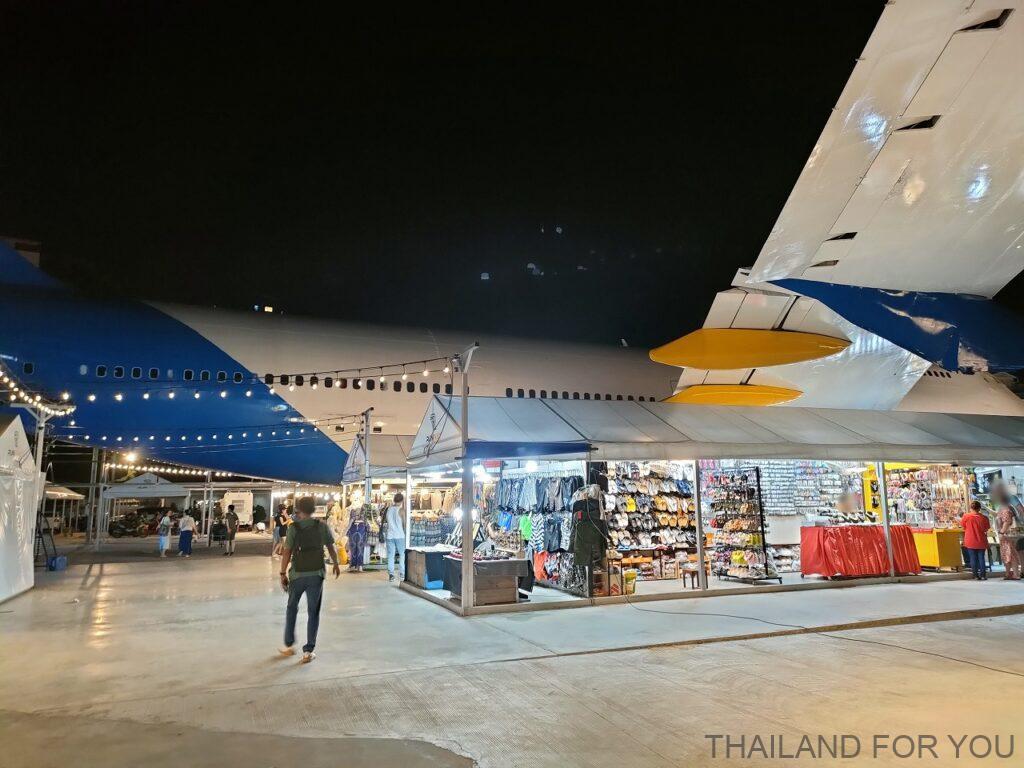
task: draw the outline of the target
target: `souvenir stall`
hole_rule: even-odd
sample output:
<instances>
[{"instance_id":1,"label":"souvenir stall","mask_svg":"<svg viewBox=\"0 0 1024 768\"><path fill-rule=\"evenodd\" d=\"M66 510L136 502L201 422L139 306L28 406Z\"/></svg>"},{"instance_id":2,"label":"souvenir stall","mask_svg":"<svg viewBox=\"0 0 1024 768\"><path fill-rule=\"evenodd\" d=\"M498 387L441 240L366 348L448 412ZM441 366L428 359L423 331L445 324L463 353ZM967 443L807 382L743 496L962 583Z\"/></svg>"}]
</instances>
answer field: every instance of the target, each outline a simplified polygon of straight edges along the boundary
<instances>
[{"instance_id":1,"label":"souvenir stall","mask_svg":"<svg viewBox=\"0 0 1024 768\"><path fill-rule=\"evenodd\" d=\"M946 464L902 464L886 463L885 468L887 497L889 502L891 518L912 528L914 544L922 566L933 569L961 569L964 564L961 548L963 532L959 521L967 511L972 496L971 489L976 482L971 471L963 467Z\"/></svg>"},{"instance_id":2,"label":"souvenir stall","mask_svg":"<svg viewBox=\"0 0 1024 768\"><path fill-rule=\"evenodd\" d=\"M975 464L981 455L998 462L1024 455L1024 439L1010 438L1005 421L971 417L970 423L955 415L698 406L682 404L474 397L468 400L468 435L459 424L464 415L459 398L434 398L409 453L412 463L457 475L463 473L462 460L473 461L473 476L493 482L493 496L480 481L473 506L475 558L480 564L502 559L529 562L537 590L594 599L632 594L682 594L694 575L701 589L743 585L785 588L807 574L835 579L920 573L921 568L910 525L887 515L887 486L871 477L878 461L912 457L923 463L945 461ZM551 542L564 540L562 483L582 471L583 489L600 488L586 504L588 525L581 525L574 498L567 530L575 541L569 549ZM571 568L579 569L579 532L597 531L604 543L603 557L584 545L590 574L583 582L573 581ZM953 506L958 500L943 489L932 498ZM510 583L505 581L500 602L512 601ZM489 577L480 566L467 572ZM946 475L940 475L939 486L947 489ZM456 612L476 612L472 605Z\"/></svg>"}]
</instances>

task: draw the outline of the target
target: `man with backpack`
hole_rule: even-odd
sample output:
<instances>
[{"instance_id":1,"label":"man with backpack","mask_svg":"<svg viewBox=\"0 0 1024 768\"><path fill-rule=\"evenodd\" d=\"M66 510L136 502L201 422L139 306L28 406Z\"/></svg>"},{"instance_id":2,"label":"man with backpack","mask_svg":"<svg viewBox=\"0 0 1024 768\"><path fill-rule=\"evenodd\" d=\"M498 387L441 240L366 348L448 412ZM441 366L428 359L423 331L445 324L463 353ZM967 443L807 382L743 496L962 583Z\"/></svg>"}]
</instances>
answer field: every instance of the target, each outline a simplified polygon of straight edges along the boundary
<instances>
[{"instance_id":1,"label":"man with backpack","mask_svg":"<svg viewBox=\"0 0 1024 768\"><path fill-rule=\"evenodd\" d=\"M339 560L330 528L325 522L312 518L316 506L312 497L301 497L295 504L295 520L288 528L282 554L280 575L282 588L288 593L284 644L279 653L287 656L294 655L295 629L300 598L305 594L307 606L307 636L303 651L302 663L308 663L315 658L314 651L318 629L323 587L326 575L324 553L325 546L330 554L333 574L337 579L340 575Z\"/></svg>"}]
</instances>

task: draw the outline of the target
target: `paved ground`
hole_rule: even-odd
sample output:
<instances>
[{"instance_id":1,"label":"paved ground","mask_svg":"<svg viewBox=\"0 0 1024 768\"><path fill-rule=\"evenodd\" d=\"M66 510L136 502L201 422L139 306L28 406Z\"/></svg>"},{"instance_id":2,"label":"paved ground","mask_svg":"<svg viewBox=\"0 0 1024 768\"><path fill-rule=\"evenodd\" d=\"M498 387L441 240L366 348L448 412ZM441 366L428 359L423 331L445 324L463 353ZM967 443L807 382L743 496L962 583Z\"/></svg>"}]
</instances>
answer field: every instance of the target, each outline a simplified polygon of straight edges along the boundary
<instances>
[{"instance_id":1,"label":"paved ground","mask_svg":"<svg viewBox=\"0 0 1024 768\"><path fill-rule=\"evenodd\" d=\"M389 586L381 573L347 574L327 587L318 660L307 667L275 656L284 608L269 558L244 555L163 561L140 556L76 566L65 574L40 574L40 587L0 606L0 737L5 748L4 766L134 766L138 765L355 766L367 765L610 766L751 765L750 760L711 760L706 734L782 734L792 744L804 734L857 733L868 751L874 732L938 734L941 764L953 764L948 734L1016 735L1018 753L1003 765L1024 762L1019 693L1024 670L1022 615L701 644L613 650L625 647L696 641L786 629L768 623L819 626L950 610L990 609L1024 603L1024 585L997 581L878 586L800 593L735 596L465 619ZM869 765L915 763L883 757ZM757 760L760 765L791 765L800 761Z\"/></svg>"}]
</instances>

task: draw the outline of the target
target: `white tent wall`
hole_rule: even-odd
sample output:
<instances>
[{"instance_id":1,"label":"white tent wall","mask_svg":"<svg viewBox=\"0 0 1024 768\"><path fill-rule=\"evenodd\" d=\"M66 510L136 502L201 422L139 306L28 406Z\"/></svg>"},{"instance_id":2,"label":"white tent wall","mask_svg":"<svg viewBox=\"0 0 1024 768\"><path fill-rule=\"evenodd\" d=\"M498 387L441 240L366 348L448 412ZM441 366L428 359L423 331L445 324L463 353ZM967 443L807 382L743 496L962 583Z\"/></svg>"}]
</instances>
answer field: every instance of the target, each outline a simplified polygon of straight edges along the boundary
<instances>
[{"instance_id":1,"label":"white tent wall","mask_svg":"<svg viewBox=\"0 0 1024 768\"><path fill-rule=\"evenodd\" d=\"M0 416L0 603L34 586L34 544L36 521L38 479L34 471L35 467L29 443L20 418L16 416Z\"/></svg>"}]
</instances>

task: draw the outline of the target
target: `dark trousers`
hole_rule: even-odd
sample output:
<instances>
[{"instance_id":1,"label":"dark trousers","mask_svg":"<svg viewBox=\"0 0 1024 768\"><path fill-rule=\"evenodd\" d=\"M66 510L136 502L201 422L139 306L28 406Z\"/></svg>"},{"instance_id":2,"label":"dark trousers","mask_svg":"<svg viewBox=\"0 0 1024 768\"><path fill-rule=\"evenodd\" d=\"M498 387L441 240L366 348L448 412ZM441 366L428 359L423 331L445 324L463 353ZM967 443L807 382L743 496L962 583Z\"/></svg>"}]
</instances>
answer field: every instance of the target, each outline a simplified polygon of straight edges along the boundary
<instances>
[{"instance_id":1,"label":"dark trousers","mask_svg":"<svg viewBox=\"0 0 1024 768\"><path fill-rule=\"evenodd\" d=\"M180 532L179 537L179 551L186 555L191 555L192 551L193 531L189 530Z\"/></svg>"},{"instance_id":2,"label":"dark trousers","mask_svg":"<svg viewBox=\"0 0 1024 768\"><path fill-rule=\"evenodd\" d=\"M289 583L284 640L285 645L291 647L295 642L295 629L300 598L305 594L307 606L307 634L306 643L303 647L303 652L311 652L315 647L319 623L324 578L318 575L293 578Z\"/></svg>"},{"instance_id":3,"label":"dark trousers","mask_svg":"<svg viewBox=\"0 0 1024 768\"><path fill-rule=\"evenodd\" d=\"M986 549L978 549L964 548L967 554L970 567L975 578L986 578Z\"/></svg>"}]
</instances>

